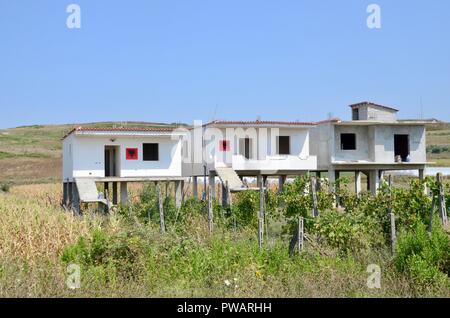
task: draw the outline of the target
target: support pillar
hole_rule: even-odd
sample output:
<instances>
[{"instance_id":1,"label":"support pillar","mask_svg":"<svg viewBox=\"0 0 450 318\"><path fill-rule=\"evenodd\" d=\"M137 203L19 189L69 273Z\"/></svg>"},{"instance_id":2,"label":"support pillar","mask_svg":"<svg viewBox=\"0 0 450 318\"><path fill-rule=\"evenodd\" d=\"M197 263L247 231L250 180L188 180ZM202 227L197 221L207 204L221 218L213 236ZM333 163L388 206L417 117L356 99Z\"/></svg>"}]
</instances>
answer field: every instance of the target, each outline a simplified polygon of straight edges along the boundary
<instances>
[{"instance_id":1,"label":"support pillar","mask_svg":"<svg viewBox=\"0 0 450 318\"><path fill-rule=\"evenodd\" d=\"M373 196L376 196L380 183L380 179L379 170L371 170L369 173L369 184L370 190Z\"/></svg>"},{"instance_id":2,"label":"support pillar","mask_svg":"<svg viewBox=\"0 0 450 318\"><path fill-rule=\"evenodd\" d=\"M175 191L175 195L176 207L179 208L181 207L183 199L183 195L184 181L180 180L175 182L175 187L176 187Z\"/></svg>"},{"instance_id":3,"label":"support pillar","mask_svg":"<svg viewBox=\"0 0 450 318\"><path fill-rule=\"evenodd\" d=\"M128 200L128 193L127 186L127 182L121 182L120 185L120 201L122 205L126 205Z\"/></svg>"},{"instance_id":4,"label":"support pillar","mask_svg":"<svg viewBox=\"0 0 450 318\"><path fill-rule=\"evenodd\" d=\"M68 208L70 208L73 202L73 184L75 183L69 182L68 183Z\"/></svg>"},{"instance_id":5,"label":"support pillar","mask_svg":"<svg viewBox=\"0 0 450 318\"><path fill-rule=\"evenodd\" d=\"M260 188L263 184L263 178L261 174L258 174L257 177L257 187Z\"/></svg>"},{"instance_id":6,"label":"support pillar","mask_svg":"<svg viewBox=\"0 0 450 318\"><path fill-rule=\"evenodd\" d=\"M424 181L425 177L425 169L419 169L418 171L419 179L420 181Z\"/></svg>"},{"instance_id":7,"label":"support pillar","mask_svg":"<svg viewBox=\"0 0 450 318\"><path fill-rule=\"evenodd\" d=\"M336 180L336 171L333 169L329 169L331 170L328 170L329 189L332 192L334 189L335 184Z\"/></svg>"},{"instance_id":8,"label":"support pillar","mask_svg":"<svg viewBox=\"0 0 450 318\"><path fill-rule=\"evenodd\" d=\"M361 193L362 189L361 182L362 176L362 172L360 171L356 171L355 174L355 192L357 195Z\"/></svg>"},{"instance_id":9,"label":"support pillar","mask_svg":"<svg viewBox=\"0 0 450 318\"><path fill-rule=\"evenodd\" d=\"M112 203L115 205L119 204L118 203L118 191L117 182L113 182L112 185Z\"/></svg>"},{"instance_id":10,"label":"support pillar","mask_svg":"<svg viewBox=\"0 0 450 318\"><path fill-rule=\"evenodd\" d=\"M75 214L78 215L80 214L80 202L78 190L76 184L73 184L72 187L72 208Z\"/></svg>"},{"instance_id":11,"label":"support pillar","mask_svg":"<svg viewBox=\"0 0 450 318\"><path fill-rule=\"evenodd\" d=\"M68 184L69 183L65 182L63 184L63 193L62 204L63 206L67 206L68 202Z\"/></svg>"},{"instance_id":12,"label":"support pillar","mask_svg":"<svg viewBox=\"0 0 450 318\"><path fill-rule=\"evenodd\" d=\"M278 193L281 193L283 189L284 184L286 181L286 176L279 176L278 179Z\"/></svg>"},{"instance_id":13,"label":"support pillar","mask_svg":"<svg viewBox=\"0 0 450 318\"><path fill-rule=\"evenodd\" d=\"M214 171L210 171L209 176L209 186L211 189L210 194L211 200L214 200L216 196L215 185L215 173Z\"/></svg>"},{"instance_id":14,"label":"support pillar","mask_svg":"<svg viewBox=\"0 0 450 318\"><path fill-rule=\"evenodd\" d=\"M198 181L196 176L192 177L192 191L193 197L197 199L198 197Z\"/></svg>"},{"instance_id":15,"label":"support pillar","mask_svg":"<svg viewBox=\"0 0 450 318\"><path fill-rule=\"evenodd\" d=\"M222 206L226 206L228 203L228 192L227 185L222 182L221 181L222 188L221 186L222 192L221 196Z\"/></svg>"}]
</instances>

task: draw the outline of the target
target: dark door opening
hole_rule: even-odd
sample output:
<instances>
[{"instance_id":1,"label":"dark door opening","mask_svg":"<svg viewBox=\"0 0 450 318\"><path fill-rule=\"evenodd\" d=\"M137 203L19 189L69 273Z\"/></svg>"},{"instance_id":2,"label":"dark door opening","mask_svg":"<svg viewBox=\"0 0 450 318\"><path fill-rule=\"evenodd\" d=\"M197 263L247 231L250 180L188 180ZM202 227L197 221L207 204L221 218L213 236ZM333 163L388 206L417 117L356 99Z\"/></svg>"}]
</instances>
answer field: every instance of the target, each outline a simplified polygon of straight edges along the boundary
<instances>
[{"instance_id":1,"label":"dark door opening","mask_svg":"<svg viewBox=\"0 0 450 318\"><path fill-rule=\"evenodd\" d=\"M251 159L252 157L252 139L248 138L241 138L239 141L239 153L247 159Z\"/></svg>"},{"instance_id":2,"label":"dark door opening","mask_svg":"<svg viewBox=\"0 0 450 318\"><path fill-rule=\"evenodd\" d=\"M394 135L394 149L396 161L397 161L397 158L401 158L402 163L403 162L407 162L409 158L408 158L410 153L409 140L409 135Z\"/></svg>"},{"instance_id":3,"label":"dark door opening","mask_svg":"<svg viewBox=\"0 0 450 318\"><path fill-rule=\"evenodd\" d=\"M118 162L117 158L119 153L118 148L118 146L105 146L105 177L114 177L118 176Z\"/></svg>"}]
</instances>

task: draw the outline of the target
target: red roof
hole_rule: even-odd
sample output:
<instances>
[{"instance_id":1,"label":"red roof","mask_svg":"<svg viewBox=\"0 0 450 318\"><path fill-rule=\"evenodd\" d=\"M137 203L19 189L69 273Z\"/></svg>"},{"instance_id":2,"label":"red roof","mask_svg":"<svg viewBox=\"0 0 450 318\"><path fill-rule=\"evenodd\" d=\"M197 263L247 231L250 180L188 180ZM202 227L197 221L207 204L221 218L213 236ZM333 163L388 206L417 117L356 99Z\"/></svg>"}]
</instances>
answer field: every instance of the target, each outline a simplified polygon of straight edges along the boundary
<instances>
[{"instance_id":1,"label":"red roof","mask_svg":"<svg viewBox=\"0 0 450 318\"><path fill-rule=\"evenodd\" d=\"M175 130L175 128L169 127L133 127L135 128L129 127L83 127L78 127L73 129L65 135L62 139L64 139L68 136L74 132L81 131L106 132L112 131L125 132L171 132Z\"/></svg>"},{"instance_id":2,"label":"red roof","mask_svg":"<svg viewBox=\"0 0 450 318\"><path fill-rule=\"evenodd\" d=\"M213 121L205 125L208 125L217 124L222 125L251 125L249 126L258 125L288 125L311 126L315 126L315 125L324 123L329 122L336 122L341 120L337 118L333 118L327 120L316 122L310 122L288 121L270 121L266 120L246 121L235 121L219 120Z\"/></svg>"},{"instance_id":3,"label":"red roof","mask_svg":"<svg viewBox=\"0 0 450 318\"><path fill-rule=\"evenodd\" d=\"M251 121L233 121L221 120L217 120L209 123L207 125L213 124L234 125L304 125L316 125L316 123L312 122L302 122L292 121L294 122L274 121L261 120Z\"/></svg>"}]
</instances>

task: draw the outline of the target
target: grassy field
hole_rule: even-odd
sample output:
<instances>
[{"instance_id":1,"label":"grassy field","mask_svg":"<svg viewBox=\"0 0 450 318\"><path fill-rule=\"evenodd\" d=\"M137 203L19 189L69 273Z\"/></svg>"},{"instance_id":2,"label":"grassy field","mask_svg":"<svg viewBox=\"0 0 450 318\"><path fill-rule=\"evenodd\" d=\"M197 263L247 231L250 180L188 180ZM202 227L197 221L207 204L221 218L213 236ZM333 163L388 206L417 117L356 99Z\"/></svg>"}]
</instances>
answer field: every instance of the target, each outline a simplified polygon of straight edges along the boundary
<instances>
[{"instance_id":1,"label":"grassy field","mask_svg":"<svg viewBox=\"0 0 450 318\"><path fill-rule=\"evenodd\" d=\"M446 275L431 270L431 266L415 268L413 272L399 272L397 263L402 262L404 251L399 250L400 257L393 258L380 233L373 230L378 227L367 214L363 222L356 211L343 215L322 211L324 220L317 223L321 236L320 249L307 242L305 252L290 258L288 252L290 234L283 230L292 207L301 202L296 189L291 189L295 197L291 202L289 191L284 196L286 207L280 219L270 212L267 217L267 233L263 251L259 251L253 219L247 217L256 215L258 203L250 192L234 199L237 213L243 213L238 219L239 228L230 227L221 216L220 207L215 205L215 220L214 235L209 235L206 217L202 211L206 206L199 202L187 200L180 211L173 210L173 201L170 197L165 205L167 234L161 235L157 213L149 215L154 203L154 193L141 187L132 188L133 205L106 217L94 210L86 210L81 218L60 209L61 187L57 184L14 185L7 193L0 192L0 297L437 297L450 297L450 281ZM71 263L81 267L80 288L72 289L67 286L68 268ZM374 263L382 269L380 288L369 288L367 266ZM450 244L437 231L430 242L439 242L444 252L426 251L424 255L450 255ZM416 247L426 245L430 238L426 233L421 242L412 242ZM408 239L399 234L400 245L408 245ZM356 233L347 221L356 222ZM406 193L405 202L410 202L410 194ZM444 259L442 266L448 270L449 266ZM269 203L278 196L270 196ZM421 235L413 234L414 241ZM403 223L400 215L399 226ZM308 227L308 233L314 229Z\"/></svg>"}]
</instances>

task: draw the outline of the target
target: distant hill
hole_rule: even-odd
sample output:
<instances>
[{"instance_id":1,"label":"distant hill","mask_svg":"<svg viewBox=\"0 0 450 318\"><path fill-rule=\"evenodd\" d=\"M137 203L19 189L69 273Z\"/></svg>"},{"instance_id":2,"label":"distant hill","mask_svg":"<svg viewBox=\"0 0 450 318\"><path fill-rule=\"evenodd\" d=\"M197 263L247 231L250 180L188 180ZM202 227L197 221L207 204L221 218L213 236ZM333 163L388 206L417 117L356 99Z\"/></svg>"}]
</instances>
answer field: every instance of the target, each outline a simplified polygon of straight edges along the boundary
<instances>
[{"instance_id":1,"label":"distant hill","mask_svg":"<svg viewBox=\"0 0 450 318\"><path fill-rule=\"evenodd\" d=\"M170 124L146 122L100 122L98 123L72 124L60 125L38 125L26 126L8 129L0 129L0 183L12 183L17 184L47 182L55 182L60 180L62 167L61 154L62 147L61 138L68 132L74 128L79 126L102 127L166 127L187 126L186 124L180 123L181 124L174 123ZM436 162L438 166L450 166L450 123L434 123L428 125L427 136L427 144L428 160Z\"/></svg>"}]
</instances>

